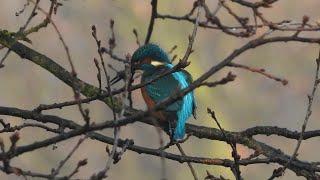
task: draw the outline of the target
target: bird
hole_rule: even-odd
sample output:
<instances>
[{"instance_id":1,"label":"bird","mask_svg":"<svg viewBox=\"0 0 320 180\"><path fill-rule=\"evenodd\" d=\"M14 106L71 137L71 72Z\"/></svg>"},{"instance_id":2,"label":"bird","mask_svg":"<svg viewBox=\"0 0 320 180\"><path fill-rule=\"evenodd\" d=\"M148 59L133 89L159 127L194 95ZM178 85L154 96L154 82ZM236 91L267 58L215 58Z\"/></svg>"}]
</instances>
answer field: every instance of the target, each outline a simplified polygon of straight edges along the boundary
<instances>
[{"instance_id":1,"label":"bird","mask_svg":"<svg viewBox=\"0 0 320 180\"><path fill-rule=\"evenodd\" d=\"M152 113L153 117L154 116L167 125L164 129L169 133L170 139L175 141L182 140L185 135L185 125L187 121L192 115L196 119L196 104L193 90L183 96L182 98L167 106L163 109ZM141 79L141 83L149 82L165 72L173 68L174 66L169 58L168 54L158 45L154 43L148 43L138 48L133 54L131 58L132 70L134 72L141 70L143 71ZM192 82L192 76L185 70L180 70L164 76L141 88L141 93L148 109L152 109L158 103L169 97L176 92L188 87Z\"/></svg>"}]
</instances>

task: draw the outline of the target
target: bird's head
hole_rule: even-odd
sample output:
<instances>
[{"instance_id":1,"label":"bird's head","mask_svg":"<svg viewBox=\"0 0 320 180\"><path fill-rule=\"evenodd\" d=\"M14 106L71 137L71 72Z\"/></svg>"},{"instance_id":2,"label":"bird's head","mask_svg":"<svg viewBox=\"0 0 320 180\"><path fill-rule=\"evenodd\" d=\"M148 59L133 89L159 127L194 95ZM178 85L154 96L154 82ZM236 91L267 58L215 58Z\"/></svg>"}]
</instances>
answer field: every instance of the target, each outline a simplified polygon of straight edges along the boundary
<instances>
[{"instance_id":1,"label":"bird's head","mask_svg":"<svg viewBox=\"0 0 320 180\"><path fill-rule=\"evenodd\" d=\"M141 70L147 72L152 72L155 68L157 66L171 63L169 57L165 51L157 45L152 43L149 43L138 48L133 54L131 58L131 67L132 73L136 72L137 70ZM123 78L119 77L118 78L119 74L118 76L113 79L111 83L113 84L117 82Z\"/></svg>"},{"instance_id":2,"label":"bird's head","mask_svg":"<svg viewBox=\"0 0 320 180\"><path fill-rule=\"evenodd\" d=\"M150 43L138 48L133 54L131 59L133 71L137 70L148 70L145 68L150 68L150 64L154 66L171 63L169 58L166 52L157 45L152 43Z\"/></svg>"}]
</instances>

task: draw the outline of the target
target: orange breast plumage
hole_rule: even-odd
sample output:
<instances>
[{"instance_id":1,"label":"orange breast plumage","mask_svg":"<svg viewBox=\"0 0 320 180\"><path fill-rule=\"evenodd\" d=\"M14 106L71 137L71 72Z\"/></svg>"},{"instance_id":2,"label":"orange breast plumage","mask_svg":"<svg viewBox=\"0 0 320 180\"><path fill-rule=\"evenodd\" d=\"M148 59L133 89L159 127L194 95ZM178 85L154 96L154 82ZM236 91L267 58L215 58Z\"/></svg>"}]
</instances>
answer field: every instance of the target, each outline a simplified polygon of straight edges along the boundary
<instances>
[{"instance_id":1,"label":"orange breast plumage","mask_svg":"<svg viewBox=\"0 0 320 180\"><path fill-rule=\"evenodd\" d=\"M142 95L144 99L144 101L145 101L148 108L148 109L152 109L155 105L156 104L152 98L148 95L145 87L142 87L141 90ZM165 121L166 121L166 117L165 117L164 113L160 112L162 111L156 111L158 112L153 112L152 115L158 118L160 119L158 120Z\"/></svg>"}]
</instances>

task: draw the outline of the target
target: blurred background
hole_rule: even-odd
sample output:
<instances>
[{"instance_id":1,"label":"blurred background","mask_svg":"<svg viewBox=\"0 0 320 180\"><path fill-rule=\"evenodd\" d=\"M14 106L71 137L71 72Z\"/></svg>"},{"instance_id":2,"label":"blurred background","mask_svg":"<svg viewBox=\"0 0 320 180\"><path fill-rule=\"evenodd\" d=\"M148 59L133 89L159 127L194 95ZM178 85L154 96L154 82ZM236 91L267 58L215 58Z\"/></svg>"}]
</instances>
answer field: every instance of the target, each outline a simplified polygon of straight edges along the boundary
<instances>
[{"instance_id":1,"label":"blurred background","mask_svg":"<svg viewBox=\"0 0 320 180\"><path fill-rule=\"evenodd\" d=\"M300 131L306 111L307 95L311 90L315 68L315 60L318 54L318 46L299 43L277 43L260 47L249 51L236 58L235 62L266 69L270 73L288 80L288 85L284 86L280 83L266 78L260 75L238 69L226 68L209 79L213 81L221 78L231 71L237 75L236 81L212 89L204 87L195 91L198 107L198 120L190 119L190 123L211 127L217 127L206 113L206 107L214 109L224 129L232 131L241 131L247 128L257 126L277 126ZM58 13L53 18L67 43L79 78L94 85L98 85L93 58L98 56L95 42L91 35L91 25L96 25L99 37L105 46L110 35L109 20L114 19L117 48L113 51L123 58L128 53L132 54L137 47L132 31L135 27L139 34L140 41L144 42L151 11L150 0L90 0L63 0L63 6L58 9ZM31 110L41 104L50 104L74 99L72 89L38 66L11 53L5 63L5 68L0 69L0 105ZM234 50L250 39L232 37L219 31L199 28L194 47L195 52L190 56L191 65L187 69L195 79ZM148 155L127 151L120 162L112 167L108 174L109 179L161 179L161 167L160 158ZM56 144L54 151L52 146L22 155L12 160L12 165L36 172L50 173L75 145L79 137ZM192 31L193 25L185 22L157 19L151 41L160 45L168 51L175 45L179 46L174 53L181 59L188 43L188 36ZM303 15L309 15L312 22L320 20L319 10L320 4L319 0L283 0L274 4L272 8L263 10L264 15L274 22L286 19L301 21ZM90 176L104 167L108 157L105 151L106 145L92 140L86 140L63 169L62 174L70 173L80 159L88 158L88 165L82 168L75 177L82 178ZM70 70L64 50L51 25L28 37L32 40L32 48L54 59L65 68ZM187 155L217 158L230 158L231 152L228 144L191 137L187 142L182 145ZM21 16L14 16L22 8L26 1L16 0L0 0L0 28L15 32L24 24L33 6L29 6ZM158 135L153 127L138 122L121 128L121 138L131 138L137 145L158 148ZM158 10L161 14L184 15L191 9L194 0L161 0L158 5ZM273 164L241 167L243 179L267 179L278 165ZM320 161L318 151L320 147L319 138L313 138L303 142L299 152L299 160ZM168 179L192 179L192 175L186 165L166 159L167 175ZM92 121L101 122L112 119L111 110L101 102L96 101L84 106L89 108ZM275 136L256 136L257 139L282 150L291 155L297 142ZM27 128L22 130L19 146L42 140L54 134L39 129ZM234 179L229 169L198 164L193 164L201 180L206 176L206 170L217 176L221 175L227 178ZM67 107L60 110L51 110L43 113L57 115L83 124L81 116L76 107ZM320 103L317 95L307 130L320 129ZM240 6L229 3L230 7L243 16L249 17L252 23L252 13ZM134 107L141 109L146 109L139 91L134 91ZM217 13L222 21L230 24L235 23L224 10ZM22 123L24 120L12 117L0 116L2 118L13 125ZM240 145L238 149L241 157L247 157L252 151ZM288 169L282 179L301 179ZM0 179L24 179L13 175L6 175L0 171ZM123 68L121 64L105 56L106 61L119 69ZM30 24L35 25L43 20L44 16L40 14ZM8 138L11 134L0 134L8 147ZM40 6L48 10L48 1L42 0ZM207 1L213 11L217 1ZM112 136L112 130L105 130L101 132ZM179 153L174 146L169 152ZM4 55L5 50L1 50L0 55Z\"/></svg>"}]
</instances>

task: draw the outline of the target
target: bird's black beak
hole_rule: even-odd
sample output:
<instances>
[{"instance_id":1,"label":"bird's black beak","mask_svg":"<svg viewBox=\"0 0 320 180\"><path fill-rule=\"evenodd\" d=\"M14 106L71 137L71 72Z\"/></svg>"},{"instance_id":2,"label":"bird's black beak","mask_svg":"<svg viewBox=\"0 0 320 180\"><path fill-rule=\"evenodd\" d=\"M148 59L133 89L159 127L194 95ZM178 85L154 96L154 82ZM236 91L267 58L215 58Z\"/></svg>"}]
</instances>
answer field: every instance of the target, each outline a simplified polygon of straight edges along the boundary
<instances>
[{"instance_id":1,"label":"bird's black beak","mask_svg":"<svg viewBox=\"0 0 320 180\"><path fill-rule=\"evenodd\" d=\"M120 71L116 73L118 74L112 79L111 79L110 83L112 84L110 85L113 85L120 81L121 79L122 81L125 77L125 72L124 71Z\"/></svg>"},{"instance_id":2,"label":"bird's black beak","mask_svg":"<svg viewBox=\"0 0 320 180\"><path fill-rule=\"evenodd\" d=\"M125 71L121 71L117 72L117 75L110 81L111 85L113 85L120 81L120 80L124 80L125 76ZM131 65L131 67L132 77L135 73L135 72L140 70L140 68L141 64L135 63Z\"/></svg>"}]
</instances>

